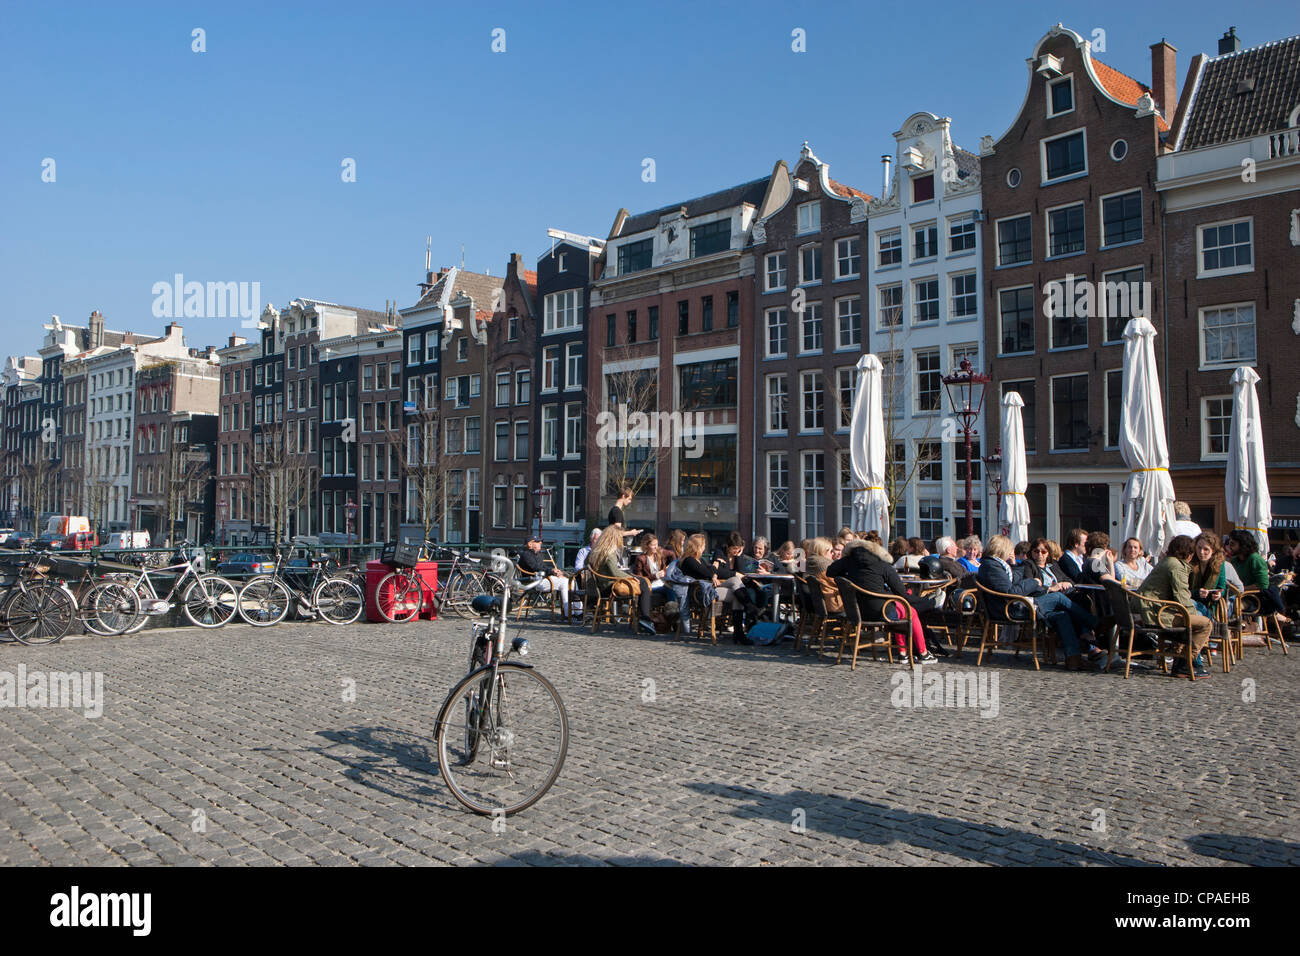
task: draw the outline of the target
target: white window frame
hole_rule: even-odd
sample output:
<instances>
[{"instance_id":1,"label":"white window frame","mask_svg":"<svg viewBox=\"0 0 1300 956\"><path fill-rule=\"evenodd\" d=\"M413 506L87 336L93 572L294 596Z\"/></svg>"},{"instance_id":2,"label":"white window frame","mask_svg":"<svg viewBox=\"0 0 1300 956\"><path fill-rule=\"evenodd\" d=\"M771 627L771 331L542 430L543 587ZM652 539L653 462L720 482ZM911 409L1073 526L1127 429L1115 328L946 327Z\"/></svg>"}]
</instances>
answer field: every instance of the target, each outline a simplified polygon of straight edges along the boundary
<instances>
[{"instance_id":1,"label":"white window frame","mask_svg":"<svg viewBox=\"0 0 1300 956\"><path fill-rule=\"evenodd\" d=\"M798 252L799 286L814 286L821 284L824 273L824 261L821 255L822 250L821 243L808 243L799 247ZM805 276L804 253L815 250L817 254L818 274L816 278L809 278Z\"/></svg>"},{"instance_id":2,"label":"white window frame","mask_svg":"<svg viewBox=\"0 0 1300 956\"><path fill-rule=\"evenodd\" d=\"M799 379L800 387L800 425L799 432L805 434L823 434L825 430L825 402L823 374L819 369L801 371ZM810 394L814 396L821 394L822 402L820 410L821 425L807 425L809 414L815 412L816 408L808 404L807 399ZM812 378L812 388L810 389L807 383Z\"/></svg>"},{"instance_id":3,"label":"white window frame","mask_svg":"<svg viewBox=\"0 0 1300 956\"><path fill-rule=\"evenodd\" d=\"M864 329L862 317L862 296L858 295L839 297L834 302L835 309L836 351L861 349ZM845 321L851 313L845 313L843 307L850 303L856 303L856 309L858 333L858 342L844 341Z\"/></svg>"},{"instance_id":4,"label":"white window frame","mask_svg":"<svg viewBox=\"0 0 1300 956\"><path fill-rule=\"evenodd\" d=\"M979 302L979 285L977 273L973 271L953 273L948 275L948 322L955 322L970 321L978 319L980 313ZM957 298L969 298L973 293L963 293L959 296L955 293L954 283L959 280L971 279L976 281L973 295L975 303L973 311L969 313L959 314L956 307Z\"/></svg>"},{"instance_id":5,"label":"white window frame","mask_svg":"<svg viewBox=\"0 0 1300 956\"><path fill-rule=\"evenodd\" d=\"M905 288L901 282L876 286L876 299L874 312L876 316L876 331L885 333L902 330L906 326L905 317L907 306L907 297ZM882 294L895 289L899 290L899 302L897 306L891 305L890 309L898 308L897 321L889 325L883 324L884 308L881 302Z\"/></svg>"},{"instance_id":6,"label":"white window frame","mask_svg":"<svg viewBox=\"0 0 1300 956\"><path fill-rule=\"evenodd\" d=\"M821 355L824 350L825 328L825 318L823 305L821 301L808 300L804 302L804 309L799 313L799 331L798 350L800 355ZM813 330L812 322L816 323L815 330L817 345L809 347L805 345L805 336L807 332ZM815 320L812 316L815 309L817 313Z\"/></svg>"},{"instance_id":7,"label":"white window frame","mask_svg":"<svg viewBox=\"0 0 1300 956\"><path fill-rule=\"evenodd\" d=\"M804 235L817 233L821 231L821 200L814 200L797 205L797 235Z\"/></svg>"},{"instance_id":8,"label":"white window frame","mask_svg":"<svg viewBox=\"0 0 1300 956\"><path fill-rule=\"evenodd\" d=\"M789 382L787 373L776 373L765 376L765 435L784 435L788 433L790 411L789 404ZM778 381L781 385L780 396L785 398L785 406L783 414L785 424L778 426L773 420L773 399L779 397L774 392L774 386Z\"/></svg>"},{"instance_id":9,"label":"white window frame","mask_svg":"<svg viewBox=\"0 0 1300 956\"><path fill-rule=\"evenodd\" d=\"M948 256L963 256L977 253L979 249L978 241L979 233L978 224L975 220L975 214L972 210L951 216L946 218L947 230L947 236L946 240ZM969 234L972 240L972 244L968 249L953 249L954 228L958 226L962 227L969 226ZM966 235L968 231L963 228L962 235Z\"/></svg>"},{"instance_id":10,"label":"white window frame","mask_svg":"<svg viewBox=\"0 0 1300 956\"><path fill-rule=\"evenodd\" d=\"M1043 138L1039 142L1040 148L1040 183L1044 186L1068 181L1077 178L1089 176L1087 132L1087 127L1081 127ZM1046 158L1046 148L1049 143L1076 135L1082 133L1084 167L1082 171L1068 174L1052 179L1048 178Z\"/></svg>"},{"instance_id":11,"label":"white window frame","mask_svg":"<svg viewBox=\"0 0 1300 956\"><path fill-rule=\"evenodd\" d=\"M861 242L859 236L848 236L835 239L835 280L857 278L861 277ZM841 264L846 261L850 261L856 257L859 267L854 271L845 271L841 268ZM851 249L851 243L857 243L857 250L856 254L849 252L841 253L841 245Z\"/></svg>"},{"instance_id":12,"label":"white window frame","mask_svg":"<svg viewBox=\"0 0 1300 956\"><path fill-rule=\"evenodd\" d=\"M565 379L563 390L581 389L583 377L582 373L583 343L579 342L570 342L565 347ZM573 375L575 359L577 363L577 369L579 373L577 377Z\"/></svg>"},{"instance_id":13,"label":"white window frame","mask_svg":"<svg viewBox=\"0 0 1300 956\"><path fill-rule=\"evenodd\" d=\"M764 258L764 292L770 292L784 291L788 283L788 254L783 250L766 254ZM782 281L778 284L773 282L774 273L779 274ZM774 269L774 260L781 260L778 268Z\"/></svg>"},{"instance_id":14,"label":"white window frame","mask_svg":"<svg viewBox=\"0 0 1300 956\"><path fill-rule=\"evenodd\" d=\"M911 256L909 261L913 263L926 262L937 259L939 246L937 224L937 220L931 220L912 226L910 232L911 241L909 245ZM935 234L934 239L934 250L931 254L919 256L915 255L916 249L915 239L918 232L924 230L933 230Z\"/></svg>"},{"instance_id":15,"label":"white window frame","mask_svg":"<svg viewBox=\"0 0 1300 956\"><path fill-rule=\"evenodd\" d=\"M901 267L903 260L902 231L901 227L878 230L875 235L875 261L877 270L892 269ZM888 238L894 238L898 241L889 250L898 254L898 261L887 264L881 264L881 255L885 250L884 240Z\"/></svg>"},{"instance_id":16,"label":"white window frame","mask_svg":"<svg viewBox=\"0 0 1300 956\"><path fill-rule=\"evenodd\" d=\"M932 327L942 321L943 315L943 296L937 275L930 275L911 279L911 327ZM919 297L918 286L924 282L933 282L935 287L935 298L923 301L929 302L933 301L936 306L936 314L934 319L918 320L917 311L922 301Z\"/></svg>"},{"instance_id":17,"label":"white window frame","mask_svg":"<svg viewBox=\"0 0 1300 956\"><path fill-rule=\"evenodd\" d=\"M1146 236L1144 217L1145 203L1145 193L1143 189L1139 187L1122 189L1098 197L1097 201L1098 219L1098 250L1104 250L1122 247L1143 242ZM1125 240L1112 244L1106 244L1106 219L1104 209L1106 200L1127 195L1135 192L1139 194L1139 223L1142 234L1139 238Z\"/></svg>"},{"instance_id":18,"label":"white window frame","mask_svg":"<svg viewBox=\"0 0 1300 956\"><path fill-rule=\"evenodd\" d=\"M1228 418L1231 422L1233 394L1223 394L1202 396L1200 403L1201 420L1200 437L1200 443L1201 461L1226 461L1230 453L1226 447L1223 453L1217 453L1209 451L1209 435L1208 426L1209 422L1208 405L1209 401L1227 401L1229 408ZM1224 442L1228 441L1227 435Z\"/></svg>"},{"instance_id":19,"label":"white window frame","mask_svg":"<svg viewBox=\"0 0 1300 956\"><path fill-rule=\"evenodd\" d=\"M1198 343L1200 370L1223 369L1233 368L1243 365L1256 366L1258 362L1259 342L1259 320L1258 309L1254 300L1236 302L1220 303L1210 306L1205 306L1198 309ZM1255 357L1248 360L1239 358L1214 362L1208 360L1206 354L1206 335L1205 316L1207 312L1215 312L1227 309L1239 309L1250 306L1254 317L1252 325L1255 333Z\"/></svg>"},{"instance_id":20,"label":"white window frame","mask_svg":"<svg viewBox=\"0 0 1300 956\"><path fill-rule=\"evenodd\" d=\"M1052 261L1075 256L1085 255L1088 251L1087 244L1087 204L1083 199L1060 204L1044 209L1045 251L1044 261ZM1080 208L1084 217L1083 230L1083 248L1077 251L1057 253L1052 253L1052 240L1051 215L1055 212L1075 208Z\"/></svg>"},{"instance_id":21,"label":"white window frame","mask_svg":"<svg viewBox=\"0 0 1300 956\"><path fill-rule=\"evenodd\" d=\"M543 347L541 367L542 367L542 378L540 394L547 394L559 391L560 355L560 346L552 345Z\"/></svg>"},{"instance_id":22,"label":"white window frame","mask_svg":"<svg viewBox=\"0 0 1300 956\"><path fill-rule=\"evenodd\" d=\"M1075 91L1073 81L1073 73L1049 79L1045 86L1045 109L1047 119L1068 115L1076 110ZM1067 109L1054 112L1052 108L1052 88L1064 82L1069 84L1071 106Z\"/></svg>"},{"instance_id":23,"label":"white window frame","mask_svg":"<svg viewBox=\"0 0 1300 956\"><path fill-rule=\"evenodd\" d=\"M764 352L765 358L784 358L789 356L790 332L790 310L785 306L767 308L764 312ZM779 312L784 312L785 342L785 348L778 352L771 350L772 342L771 334L773 326L773 315Z\"/></svg>"},{"instance_id":24,"label":"white window frame","mask_svg":"<svg viewBox=\"0 0 1300 956\"><path fill-rule=\"evenodd\" d=\"M1254 272L1257 257L1255 251L1255 234L1253 216L1246 216L1206 223L1198 224L1196 228L1196 252L1197 278L1227 276ZM1250 227L1250 242L1251 262L1249 266L1236 266L1207 270L1203 268L1204 258L1204 233L1206 229L1238 224L1245 221Z\"/></svg>"}]
</instances>

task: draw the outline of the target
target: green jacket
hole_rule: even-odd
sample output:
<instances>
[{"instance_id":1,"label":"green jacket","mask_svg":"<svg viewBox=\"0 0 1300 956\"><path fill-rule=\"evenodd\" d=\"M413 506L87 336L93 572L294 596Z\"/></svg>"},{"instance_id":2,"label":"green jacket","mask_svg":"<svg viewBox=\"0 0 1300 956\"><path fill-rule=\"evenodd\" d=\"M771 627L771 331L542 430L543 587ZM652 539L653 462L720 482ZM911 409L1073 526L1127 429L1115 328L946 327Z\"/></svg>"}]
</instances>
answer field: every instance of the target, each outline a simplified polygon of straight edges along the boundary
<instances>
[{"instance_id":1,"label":"green jacket","mask_svg":"<svg viewBox=\"0 0 1300 956\"><path fill-rule=\"evenodd\" d=\"M1141 595L1167 601L1174 601L1184 606L1193 614L1199 613L1194 606L1189 586L1190 566L1188 562L1172 557L1168 557L1159 562L1137 591ZM1157 618L1158 608L1142 603L1142 618L1150 626L1160 626Z\"/></svg>"},{"instance_id":2,"label":"green jacket","mask_svg":"<svg viewBox=\"0 0 1300 956\"><path fill-rule=\"evenodd\" d=\"M593 570L604 576L612 578L622 578L632 576L618 566L617 557L611 554L601 566L597 566ZM599 579L598 584L601 594L608 595L613 583Z\"/></svg>"},{"instance_id":3,"label":"green jacket","mask_svg":"<svg viewBox=\"0 0 1300 956\"><path fill-rule=\"evenodd\" d=\"M1256 586L1262 590L1266 590L1269 586L1270 580L1269 568L1264 557L1257 552L1244 559L1233 559L1232 563L1242 581L1243 585L1247 587Z\"/></svg>"}]
</instances>

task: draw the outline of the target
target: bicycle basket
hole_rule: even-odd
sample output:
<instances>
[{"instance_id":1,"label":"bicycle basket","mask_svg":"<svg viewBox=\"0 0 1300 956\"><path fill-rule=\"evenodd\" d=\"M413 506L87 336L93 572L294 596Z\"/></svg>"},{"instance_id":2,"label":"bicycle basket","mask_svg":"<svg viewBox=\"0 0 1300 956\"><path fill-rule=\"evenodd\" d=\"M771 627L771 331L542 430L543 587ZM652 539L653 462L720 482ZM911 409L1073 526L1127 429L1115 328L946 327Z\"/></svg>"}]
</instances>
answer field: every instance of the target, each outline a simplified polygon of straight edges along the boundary
<instances>
[{"instance_id":1,"label":"bicycle basket","mask_svg":"<svg viewBox=\"0 0 1300 956\"><path fill-rule=\"evenodd\" d=\"M414 544L398 543L391 543L385 546L381 559L384 564L394 567L404 567L408 568L415 567L420 561L420 547Z\"/></svg>"}]
</instances>

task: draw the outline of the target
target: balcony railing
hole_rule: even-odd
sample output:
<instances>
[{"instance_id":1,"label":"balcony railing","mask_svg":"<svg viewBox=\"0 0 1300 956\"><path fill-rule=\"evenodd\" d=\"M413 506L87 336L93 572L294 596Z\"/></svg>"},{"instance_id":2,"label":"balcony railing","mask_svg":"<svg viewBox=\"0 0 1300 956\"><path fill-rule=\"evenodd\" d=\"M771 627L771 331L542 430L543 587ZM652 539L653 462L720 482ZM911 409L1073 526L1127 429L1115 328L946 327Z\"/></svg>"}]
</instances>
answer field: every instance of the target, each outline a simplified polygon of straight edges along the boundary
<instances>
[{"instance_id":1,"label":"balcony railing","mask_svg":"<svg viewBox=\"0 0 1300 956\"><path fill-rule=\"evenodd\" d=\"M1300 154L1300 127L1278 131L1267 134L1269 155L1270 159Z\"/></svg>"}]
</instances>

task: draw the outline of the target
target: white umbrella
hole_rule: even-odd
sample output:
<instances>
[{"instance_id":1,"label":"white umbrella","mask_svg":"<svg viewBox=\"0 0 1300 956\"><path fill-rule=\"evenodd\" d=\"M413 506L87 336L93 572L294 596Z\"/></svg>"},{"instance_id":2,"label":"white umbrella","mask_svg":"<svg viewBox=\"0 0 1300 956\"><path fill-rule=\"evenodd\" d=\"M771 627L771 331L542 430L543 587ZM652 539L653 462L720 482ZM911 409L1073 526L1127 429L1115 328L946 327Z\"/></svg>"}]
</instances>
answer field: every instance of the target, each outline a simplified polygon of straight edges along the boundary
<instances>
[{"instance_id":1,"label":"white umbrella","mask_svg":"<svg viewBox=\"0 0 1300 956\"><path fill-rule=\"evenodd\" d=\"M1002 464L1002 494L1000 512L1000 524L1005 527L1013 543L1025 541L1028 537L1029 510L1025 493L1027 489L1027 463L1022 419L1024 403L1020 395L1013 391L1004 396L1001 428L1003 449Z\"/></svg>"},{"instance_id":2,"label":"white umbrella","mask_svg":"<svg viewBox=\"0 0 1300 956\"><path fill-rule=\"evenodd\" d=\"M1233 399L1226 477L1225 496L1228 518L1235 528L1252 532L1259 542L1261 553L1268 553L1268 528L1271 523L1271 500L1267 482L1259 405L1256 388L1259 377L1253 368L1242 366L1232 375Z\"/></svg>"},{"instance_id":3,"label":"white umbrella","mask_svg":"<svg viewBox=\"0 0 1300 956\"><path fill-rule=\"evenodd\" d=\"M890 527L888 502L884 487L885 471L885 436L882 401L882 362L873 354L866 354L857 363L859 378L853 406L851 426L851 465L854 484L853 513L855 531L877 531L883 539L888 539Z\"/></svg>"},{"instance_id":4,"label":"white umbrella","mask_svg":"<svg viewBox=\"0 0 1300 956\"><path fill-rule=\"evenodd\" d=\"M1135 317L1127 323L1124 333L1120 452L1131 473L1123 496L1124 538L1136 537L1150 554L1157 558L1162 555L1166 544L1175 536L1174 491L1169 471L1169 458L1154 347L1155 328L1145 317Z\"/></svg>"}]
</instances>

